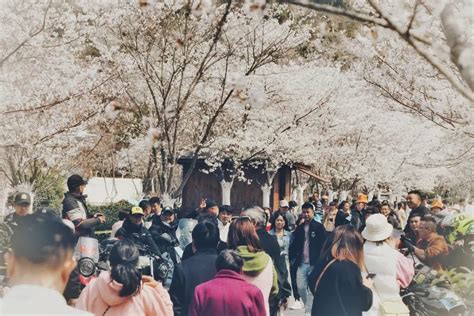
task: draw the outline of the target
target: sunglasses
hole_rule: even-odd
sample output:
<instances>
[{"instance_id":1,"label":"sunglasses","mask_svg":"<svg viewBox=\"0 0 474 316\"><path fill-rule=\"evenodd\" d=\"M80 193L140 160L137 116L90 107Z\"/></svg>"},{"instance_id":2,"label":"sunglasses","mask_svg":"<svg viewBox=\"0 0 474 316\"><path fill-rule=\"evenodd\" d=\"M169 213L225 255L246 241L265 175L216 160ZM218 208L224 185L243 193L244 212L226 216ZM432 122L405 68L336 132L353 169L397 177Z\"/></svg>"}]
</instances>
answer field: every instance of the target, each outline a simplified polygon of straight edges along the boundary
<instances>
[{"instance_id":1,"label":"sunglasses","mask_svg":"<svg viewBox=\"0 0 474 316\"><path fill-rule=\"evenodd\" d=\"M232 220L232 221L237 220L242 220L240 221L247 220L251 221L251 218L248 216L235 216L237 217L233 217Z\"/></svg>"}]
</instances>

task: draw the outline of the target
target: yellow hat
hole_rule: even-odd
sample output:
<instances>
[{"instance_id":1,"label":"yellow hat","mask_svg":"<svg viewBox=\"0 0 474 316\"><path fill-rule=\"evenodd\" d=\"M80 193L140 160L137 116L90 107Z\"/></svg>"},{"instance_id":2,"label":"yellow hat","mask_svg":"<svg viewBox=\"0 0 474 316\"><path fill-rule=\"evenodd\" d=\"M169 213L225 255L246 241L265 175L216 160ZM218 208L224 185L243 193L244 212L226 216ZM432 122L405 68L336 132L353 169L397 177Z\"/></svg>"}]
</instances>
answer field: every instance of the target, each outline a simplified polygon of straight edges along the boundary
<instances>
[{"instance_id":1,"label":"yellow hat","mask_svg":"<svg viewBox=\"0 0 474 316\"><path fill-rule=\"evenodd\" d=\"M438 208L443 209L444 207L443 203L439 200L433 200L432 205L431 203L431 208Z\"/></svg>"},{"instance_id":2,"label":"yellow hat","mask_svg":"<svg viewBox=\"0 0 474 316\"><path fill-rule=\"evenodd\" d=\"M143 209L141 207L135 206L131 208L130 215L144 215Z\"/></svg>"},{"instance_id":3,"label":"yellow hat","mask_svg":"<svg viewBox=\"0 0 474 316\"><path fill-rule=\"evenodd\" d=\"M368 196L364 194L359 194L358 196L357 203L363 203L367 204L368 202Z\"/></svg>"}]
</instances>

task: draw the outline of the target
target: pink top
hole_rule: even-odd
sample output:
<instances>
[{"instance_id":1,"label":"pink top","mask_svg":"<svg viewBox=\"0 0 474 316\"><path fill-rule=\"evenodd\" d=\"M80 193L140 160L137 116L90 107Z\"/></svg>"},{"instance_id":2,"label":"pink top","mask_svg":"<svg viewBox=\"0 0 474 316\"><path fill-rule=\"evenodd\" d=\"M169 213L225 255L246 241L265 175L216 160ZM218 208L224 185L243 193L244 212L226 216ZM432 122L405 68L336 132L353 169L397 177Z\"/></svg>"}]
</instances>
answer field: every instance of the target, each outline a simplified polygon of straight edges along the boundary
<instances>
[{"instance_id":1,"label":"pink top","mask_svg":"<svg viewBox=\"0 0 474 316\"><path fill-rule=\"evenodd\" d=\"M137 295L125 297L120 297L118 293L121 289L123 285L111 280L110 271L104 271L83 290L77 302L76 308L87 311L100 316L120 316L124 315L145 316L157 315L172 316L173 314L172 304L168 292L164 289L160 283L154 288L147 285L143 285L140 291Z\"/></svg>"},{"instance_id":2,"label":"pink top","mask_svg":"<svg viewBox=\"0 0 474 316\"><path fill-rule=\"evenodd\" d=\"M397 281L400 286L400 287L405 288L410 284L413 278L414 274L414 269L413 262L407 258L402 254L399 252L397 252L396 273Z\"/></svg>"}]
</instances>

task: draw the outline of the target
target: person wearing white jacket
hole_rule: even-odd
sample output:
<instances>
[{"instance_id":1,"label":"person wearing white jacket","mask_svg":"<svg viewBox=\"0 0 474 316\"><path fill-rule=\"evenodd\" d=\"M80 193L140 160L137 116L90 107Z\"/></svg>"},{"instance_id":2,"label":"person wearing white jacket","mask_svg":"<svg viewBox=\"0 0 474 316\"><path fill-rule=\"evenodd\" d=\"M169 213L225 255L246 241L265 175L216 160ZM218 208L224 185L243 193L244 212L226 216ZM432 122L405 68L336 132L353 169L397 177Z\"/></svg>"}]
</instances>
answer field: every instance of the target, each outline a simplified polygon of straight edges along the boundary
<instances>
[{"instance_id":1,"label":"person wearing white jacket","mask_svg":"<svg viewBox=\"0 0 474 316\"><path fill-rule=\"evenodd\" d=\"M400 300L400 287L407 287L410 283L414 274L414 269L412 262L395 249L395 245L396 239L392 237L393 229L392 225L388 223L385 217L381 214L376 214L369 217L366 222L366 226L362 233L362 235L366 241L364 245L364 258L368 274L376 274L373 278L375 290L372 308L363 315L381 315L380 308L380 302L388 300Z\"/></svg>"}]
</instances>

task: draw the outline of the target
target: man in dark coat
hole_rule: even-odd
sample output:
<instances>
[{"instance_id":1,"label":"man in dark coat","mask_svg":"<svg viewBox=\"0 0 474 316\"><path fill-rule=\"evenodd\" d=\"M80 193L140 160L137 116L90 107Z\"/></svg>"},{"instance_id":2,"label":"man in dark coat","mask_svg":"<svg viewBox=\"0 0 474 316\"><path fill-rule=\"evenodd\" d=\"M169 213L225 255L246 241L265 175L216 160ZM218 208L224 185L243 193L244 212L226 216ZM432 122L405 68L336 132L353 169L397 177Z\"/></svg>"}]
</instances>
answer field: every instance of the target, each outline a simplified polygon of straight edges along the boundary
<instances>
[{"instance_id":1,"label":"man in dark coat","mask_svg":"<svg viewBox=\"0 0 474 316\"><path fill-rule=\"evenodd\" d=\"M162 211L160 217L161 218L159 221L155 221L149 229L150 232L161 253L168 253L175 265L177 263L177 255L174 247L180 246L178 240L176 236L176 232L177 226L174 220L175 213L172 207L165 207Z\"/></svg>"},{"instance_id":2,"label":"man in dark coat","mask_svg":"<svg viewBox=\"0 0 474 316\"><path fill-rule=\"evenodd\" d=\"M287 305L287 299L291 294L291 287L288 281L288 271L286 263L284 259L281 255L280 247L275 236L269 234L266 230L266 220L263 209L257 207L253 207L243 212L242 215L250 217L255 226L257 234L260 240L261 245L263 249L272 259L278 278L278 283L279 293L277 297L269 302L270 311L270 315L276 315L279 309L279 305L283 305L286 309Z\"/></svg>"},{"instance_id":3,"label":"man in dark coat","mask_svg":"<svg viewBox=\"0 0 474 316\"><path fill-rule=\"evenodd\" d=\"M352 211L351 216L350 224L356 229L360 232L364 229L365 225L365 211L367 206L368 200L368 196L364 194L359 194L355 207Z\"/></svg>"},{"instance_id":4,"label":"man in dark coat","mask_svg":"<svg viewBox=\"0 0 474 316\"><path fill-rule=\"evenodd\" d=\"M422 197L423 195L420 191L416 190L411 190L413 191L408 192L407 199L407 205L411 210L406 223L410 223L411 218L416 216L422 218L427 214L429 214L429 210L423 205L423 201ZM405 233L409 235L413 235L410 225L406 225L405 230L404 228Z\"/></svg>"},{"instance_id":5,"label":"man in dark coat","mask_svg":"<svg viewBox=\"0 0 474 316\"><path fill-rule=\"evenodd\" d=\"M326 232L324 226L320 223L314 220L315 208L313 204L309 203L304 203L302 206L302 213L303 217L297 228L293 233L293 241L290 246L289 251L290 266L297 267L297 276L296 281L299 295L302 299L305 306L306 313L310 313L313 298L311 293L308 289L307 279L318 259L321 253L322 247L326 239Z\"/></svg>"},{"instance_id":6,"label":"man in dark coat","mask_svg":"<svg viewBox=\"0 0 474 316\"><path fill-rule=\"evenodd\" d=\"M173 305L174 315L178 316L182 315L187 316L192 299L194 294L194 290L196 286L212 279L216 273L216 268L215 264L217 256L216 249L219 239L219 231L216 225L212 222L205 220L197 224L194 228L192 234L193 241L192 246L196 249L196 253L192 256L184 260L174 268L172 281L169 292Z\"/></svg>"},{"instance_id":7,"label":"man in dark coat","mask_svg":"<svg viewBox=\"0 0 474 316\"><path fill-rule=\"evenodd\" d=\"M156 255L161 256L161 252L154 241L149 231L144 227L143 223L144 213L140 207L136 206L131 208L129 215L125 220L121 228L117 232L115 236L120 240L127 239L135 243L138 248L142 251L150 251Z\"/></svg>"},{"instance_id":8,"label":"man in dark coat","mask_svg":"<svg viewBox=\"0 0 474 316\"><path fill-rule=\"evenodd\" d=\"M77 237L94 237L94 231L96 226L105 222L105 216L102 214L97 214L92 217L89 214L86 202L86 197L83 193L88 182L79 175L72 175L67 179L67 184L69 192L66 193L62 203L63 207L62 212L62 217L69 220L74 224Z\"/></svg>"},{"instance_id":9,"label":"man in dark coat","mask_svg":"<svg viewBox=\"0 0 474 316\"><path fill-rule=\"evenodd\" d=\"M31 198L29 193L23 192L18 192L14 198L14 212L7 215L2 223L0 223L0 266L5 266L4 259L5 253L9 251L10 247L10 242L13 234L17 228L19 219L23 218L27 215L31 205ZM4 275L5 270L0 270L0 275Z\"/></svg>"}]
</instances>

